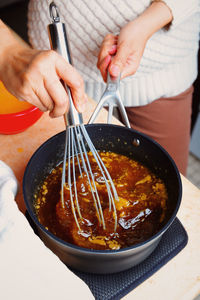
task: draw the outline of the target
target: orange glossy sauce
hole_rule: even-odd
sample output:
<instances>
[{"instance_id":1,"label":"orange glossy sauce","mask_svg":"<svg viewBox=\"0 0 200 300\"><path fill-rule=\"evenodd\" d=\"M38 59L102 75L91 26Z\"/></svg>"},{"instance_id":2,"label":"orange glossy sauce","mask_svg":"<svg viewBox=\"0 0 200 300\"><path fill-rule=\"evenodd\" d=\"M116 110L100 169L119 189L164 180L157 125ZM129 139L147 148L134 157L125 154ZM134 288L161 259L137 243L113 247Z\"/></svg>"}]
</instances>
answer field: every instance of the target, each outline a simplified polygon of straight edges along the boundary
<instances>
[{"instance_id":1,"label":"orange glossy sauce","mask_svg":"<svg viewBox=\"0 0 200 300\"><path fill-rule=\"evenodd\" d=\"M26 110L27 109L31 107L33 107L33 105L32 105L27 102L23 101L19 101L17 98L7 91L2 82L0 80L0 114L6 114L15 113Z\"/></svg>"},{"instance_id":2,"label":"orange glossy sauce","mask_svg":"<svg viewBox=\"0 0 200 300\"><path fill-rule=\"evenodd\" d=\"M167 193L166 188L162 180L158 178L147 168L138 162L131 159L125 156L110 152L99 152L113 180L119 197L119 201L115 201L116 210L118 222L116 232L114 229L114 214L113 209L109 211L108 202L108 195L105 183L93 157L89 154L90 161L99 195L105 221L106 229L104 230L98 219L90 187L86 176L81 176L76 168L76 174L78 199L82 218L78 217L81 230L78 229L72 213L69 188L66 184L64 195L64 207L61 201L60 193L62 166L57 166L43 182L39 192L35 197L35 208L39 221L51 232L63 240L85 248L104 250L114 250L130 246L146 240L158 231L165 221L167 202Z\"/></svg>"}]
</instances>

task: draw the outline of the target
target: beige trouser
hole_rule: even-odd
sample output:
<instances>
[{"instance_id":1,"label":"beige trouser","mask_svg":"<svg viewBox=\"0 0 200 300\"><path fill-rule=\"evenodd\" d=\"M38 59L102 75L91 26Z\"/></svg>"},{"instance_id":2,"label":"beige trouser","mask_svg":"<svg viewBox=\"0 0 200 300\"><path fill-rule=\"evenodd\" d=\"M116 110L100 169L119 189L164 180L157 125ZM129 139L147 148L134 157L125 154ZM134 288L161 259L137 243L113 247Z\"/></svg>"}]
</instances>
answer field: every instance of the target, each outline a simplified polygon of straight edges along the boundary
<instances>
[{"instance_id":1,"label":"beige trouser","mask_svg":"<svg viewBox=\"0 0 200 300\"><path fill-rule=\"evenodd\" d=\"M127 107L126 109L132 128L144 133L155 140L164 147L174 160L180 172L184 175L186 174L187 165L188 161L189 145L190 141L190 131L192 107L192 102L193 86L184 92L176 96L169 98L162 98L158 99L151 103L145 106L137 107Z\"/></svg>"}]
</instances>

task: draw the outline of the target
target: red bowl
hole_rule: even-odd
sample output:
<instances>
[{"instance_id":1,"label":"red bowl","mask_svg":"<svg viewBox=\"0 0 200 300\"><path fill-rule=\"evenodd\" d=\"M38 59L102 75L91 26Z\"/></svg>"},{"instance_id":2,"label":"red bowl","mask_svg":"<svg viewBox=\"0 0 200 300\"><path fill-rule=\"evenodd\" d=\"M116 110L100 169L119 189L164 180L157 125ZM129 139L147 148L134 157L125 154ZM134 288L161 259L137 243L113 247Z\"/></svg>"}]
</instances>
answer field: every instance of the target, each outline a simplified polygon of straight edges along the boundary
<instances>
[{"instance_id":1,"label":"red bowl","mask_svg":"<svg viewBox=\"0 0 200 300\"><path fill-rule=\"evenodd\" d=\"M14 134L22 132L32 125L42 116L43 112L40 111L37 107L33 106L25 110L15 113L4 114L0 114L0 134Z\"/></svg>"}]
</instances>

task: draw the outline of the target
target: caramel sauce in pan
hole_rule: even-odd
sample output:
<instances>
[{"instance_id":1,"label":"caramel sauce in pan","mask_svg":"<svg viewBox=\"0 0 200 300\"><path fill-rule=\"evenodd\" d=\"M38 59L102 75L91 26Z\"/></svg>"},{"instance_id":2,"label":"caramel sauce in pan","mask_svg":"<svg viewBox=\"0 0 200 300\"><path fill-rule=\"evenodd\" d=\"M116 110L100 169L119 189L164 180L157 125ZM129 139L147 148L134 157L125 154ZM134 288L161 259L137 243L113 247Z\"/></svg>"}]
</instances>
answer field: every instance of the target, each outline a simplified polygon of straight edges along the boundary
<instances>
[{"instance_id":1,"label":"caramel sauce in pan","mask_svg":"<svg viewBox=\"0 0 200 300\"><path fill-rule=\"evenodd\" d=\"M64 208L62 205L60 193L61 183L62 165L57 166L47 177L42 184L38 194L35 197L35 209L39 222L43 225L52 233L63 240L76 245L87 248L101 250L114 250L127 247L145 241L161 229L166 214L167 196L166 188L162 180L155 176L150 170L140 163L122 155L111 152L99 152L99 153L113 180L120 200L115 202L117 213L118 222L116 231L114 231L114 222L113 209L109 211L109 204L107 191L104 180L92 155L89 153L89 158L94 175L104 215L106 230L99 224L93 199L86 176L81 177L77 166L76 175L78 196L80 209L83 219L78 221L82 230L79 231L73 216L71 209L70 194L67 184L64 191Z\"/></svg>"}]
</instances>

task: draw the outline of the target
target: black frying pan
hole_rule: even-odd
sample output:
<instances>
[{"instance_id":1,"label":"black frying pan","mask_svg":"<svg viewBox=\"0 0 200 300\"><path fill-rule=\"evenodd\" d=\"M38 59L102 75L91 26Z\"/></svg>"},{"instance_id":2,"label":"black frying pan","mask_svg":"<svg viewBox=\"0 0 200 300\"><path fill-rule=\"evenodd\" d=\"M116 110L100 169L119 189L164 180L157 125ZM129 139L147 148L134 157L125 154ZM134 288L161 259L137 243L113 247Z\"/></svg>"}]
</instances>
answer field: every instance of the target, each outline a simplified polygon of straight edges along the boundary
<instances>
[{"instance_id":1,"label":"black frying pan","mask_svg":"<svg viewBox=\"0 0 200 300\"><path fill-rule=\"evenodd\" d=\"M167 212L167 216L166 221L161 230L149 239L144 242L128 248L117 250L112 250L106 251L85 249L68 243L61 240L49 232L41 225L37 219L34 208L34 195L39 188L41 183L51 170L63 160L65 137L65 131L54 136L48 140L34 153L27 166L24 174L23 183L23 191L25 202L28 212L39 231L41 238L49 248L59 256L63 262L76 269L83 271L97 273L112 273L122 271L131 267L139 263L149 256L158 244L163 234L168 228L175 218L181 202L182 192L182 186L179 172L174 162L167 152L156 142L144 135L132 129L121 126L102 124L85 125L89 135L96 149L111 151L132 157L148 167L158 176L163 180L167 188L168 195Z\"/></svg>"}]
</instances>

